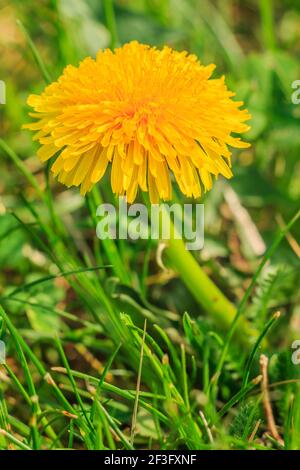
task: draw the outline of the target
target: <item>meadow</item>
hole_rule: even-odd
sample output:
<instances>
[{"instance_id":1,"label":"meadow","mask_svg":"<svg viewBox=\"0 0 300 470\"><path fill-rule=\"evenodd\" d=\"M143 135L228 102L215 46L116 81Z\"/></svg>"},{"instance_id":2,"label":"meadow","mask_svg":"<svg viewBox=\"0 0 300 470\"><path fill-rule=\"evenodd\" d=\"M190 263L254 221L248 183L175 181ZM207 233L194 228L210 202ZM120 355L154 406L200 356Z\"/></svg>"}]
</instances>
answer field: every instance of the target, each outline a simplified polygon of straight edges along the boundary
<instances>
[{"instance_id":1,"label":"meadow","mask_svg":"<svg viewBox=\"0 0 300 470\"><path fill-rule=\"evenodd\" d=\"M0 450L141 450L300 450L300 159L300 95L296 81L300 79L300 3L290 0L111 0L0 0L0 78L5 84L5 103L0 105L0 344L5 350L0 367ZM37 155L39 145L23 126L31 121L28 95L41 93L46 85L58 79L68 64L76 66L87 56L95 57L99 49L119 47L133 40L161 48L165 45L195 54L204 65L215 64L214 79L224 75L227 86L251 113L250 130L242 136L252 146L233 151L231 180L220 176L211 189L195 200L184 196L173 181L173 200L178 204L205 204L204 246L201 250L187 251L180 241L170 243L150 238L133 240L96 237L98 206L103 203L117 205L108 174L83 197L77 188L68 188L52 177L51 163L41 163ZM139 190L136 201L150 206L148 195Z\"/></svg>"}]
</instances>

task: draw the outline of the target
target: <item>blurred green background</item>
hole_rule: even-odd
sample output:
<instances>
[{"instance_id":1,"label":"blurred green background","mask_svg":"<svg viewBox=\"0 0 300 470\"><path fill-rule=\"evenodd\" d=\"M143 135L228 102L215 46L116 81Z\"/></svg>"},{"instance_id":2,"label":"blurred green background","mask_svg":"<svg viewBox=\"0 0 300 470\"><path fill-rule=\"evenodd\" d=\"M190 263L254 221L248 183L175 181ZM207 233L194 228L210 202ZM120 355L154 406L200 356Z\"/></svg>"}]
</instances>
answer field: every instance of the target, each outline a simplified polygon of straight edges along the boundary
<instances>
[{"instance_id":1,"label":"blurred green background","mask_svg":"<svg viewBox=\"0 0 300 470\"><path fill-rule=\"evenodd\" d=\"M244 138L251 142L251 148L234 154L233 159L234 178L230 181L218 180L211 192L205 195L205 243L203 251L194 255L211 277L235 304L239 303L258 265L261 256L274 239L278 228L283 229L300 205L300 105L292 104L293 82L300 79L300 2L290 0L115 0L114 4L115 18L107 6L110 2L91 0L40 0L36 2L25 0L0 1L0 79L6 82L6 105L0 105L0 136L25 163L30 172L34 174L42 189L46 188L44 169L36 157L37 145L32 142L30 133L21 130L21 126L29 120L26 100L29 94L42 92L45 83L25 37L16 20L22 22L39 52L52 79L56 79L68 63L76 65L87 55L95 56L98 49L120 45L133 39L160 47L167 44L176 49L195 53L203 64L216 63L215 77L225 74L227 84L247 106L252 115L251 130ZM176 347L187 339L180 320L185 310L200 323L203 333L219 329L198 305L177 276L163 271L157 263L155 243L140 241L136 243L116 243L129 280L128 286L115 290L114 281L100 274L100 281L108 283L106 290L121 311L128 312L141 328L145 311L151 312L149 330L153 333L152 320L167 330ZM273 356L271 380L299 379L299 367L291 363L291 341L296 338L300 339L300 227L299 220L276 251L260 278L246 313L260 331L274 312L280 309L281 315L269 338L269 351ZM19 230L9 211L17 212L21 218L34 225L30 204L48 221L46 213L31 186L0 146L0 295L49 273L56 273L47 251L42 249L24 230ZM11 301L7 308L24 337L47 366L55 366L59 361L57 350L49 340L50 333L59 331L66 342L68 357L73 368L88 372L96 368L84 354L87 347L104 364L114 349L113 340L105 330L100 330L100 340L93 329L66 325L57 315L38 308L26 308ZM82 258L95 249L95 231L83 199L76 189L68 190L50 179L56 209L73 237L71 241ZM28 299L60 309L70 311L82 319L89 318L88 308L72 291L64 278L33 289ZM239 349L233 350L223 373L219 399L225 401L238 391L243 371L243 359ZM130 371L134 362L124 356L118 364L115 383L135 389L135 380ZM290 392L280 397L282 423L287 415ZM99 185L104 200L112 200L108 177ZM10 405L22 419L27 416L12 392ZM131 408L119 411L117 403L114 413L122 420L130 416ZM212 373L217 362L220 346L213 344ZM201 371L203 354L201 349L196 361ZM9 360L13 370L19 370L12 356ZM293 445L300 447L298 433ZM14 357L13 349L9 344L9 353ZM41 230L40 238L44 241L45 233ZM183 196L177 193L179 200L184 203ZM255 371L260 371L256 360Z\"/></svg>"},{"instance_id":2,"label":"blurred green background","mask_svg":"<svg viewBox=\"0 0 300 470\"><path fill-rule=\"evenodd\" d=\"M26 40L16 21L21 20L39 51L52 79L56 79L68 63L76 64L87 55L95 56L98 49L120 44L134 39L158 46L168 44L178 50L186 49L197 54L203 64L213 63L217 65L215 76L225 74L228 86L237 93L237 98L244 100L252 115L251 130L245 137L251 142L252 147L234 157L234 178L230 181L231 193L224 181L219 181L205 199L206 209L206 241L204 249L200 255L212 271L239 294L239 290L256 264L256 258L271 241L278 226L282 228L299 206L300 196L300 131L300 105L292 104L292 83L300 77L300 5L291 0L210 1L206 0L118 0L114 2L116 22L102 1L90 0L8 1L0 1L0 42L2 53L0 68L0 78L7 83L7 104L1 107L1 136L21 158L26 158L28 167L43 181L42 167L35 156L37 145L32 143L30 133L20 130L23 123L28 121L26 100L29 93L42 91L45 84ZM0 188L4 206L17 204L16 189L30 193L32 189L23 183L21 176L2 153L0 164L1 177ZM298 223L290 243L283 243L275 255L274 262L281 264L292 276L299 268L299 240L300 228ZM15 258L19 264L21 246L17 234L0 251L0 263L8 269L13 267ZM83 204L76 190L66 192L65 211L77 211ZM243 215L234 209L237 195L239 204L246 208L256 227L257 237L243 224ZM106 195L109 190L103 182L102 189ZM56 191L63 192L64 188L55 185ZM295 284L299 276L293 276Z\"/></svg>"}]
</instances>

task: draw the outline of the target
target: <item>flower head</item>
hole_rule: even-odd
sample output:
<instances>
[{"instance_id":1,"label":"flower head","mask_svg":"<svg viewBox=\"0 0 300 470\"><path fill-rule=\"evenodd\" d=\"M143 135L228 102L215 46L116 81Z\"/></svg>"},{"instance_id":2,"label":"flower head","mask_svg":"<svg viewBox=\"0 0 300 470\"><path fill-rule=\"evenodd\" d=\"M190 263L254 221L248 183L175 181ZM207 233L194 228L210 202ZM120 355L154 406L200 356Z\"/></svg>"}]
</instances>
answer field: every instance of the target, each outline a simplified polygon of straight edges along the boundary
<instances>
[{"instance_id":1,"label":"flower head","mask_svg":"<svg viewBox=\"0 0 300 470\"><path fill-rule=\"evenodd\" d=\"M197 198L201 195L201 187L208 191L212 186L213 176L222 175L231 178L231 152L228 147L248 147L240 139L231 135L246 132L249 128L245 123L250 117L247 111L239 109L243 103L231 100L235 93L228 91L223 78L211 79L215 65L202 66L196 57L185 52L177 52L166 46L161 50L133 42L113 51L107 50L98 52L96 60L88 57L81 62L79 67L67 66L58 80L47 87L41 95L31 95L27 102L36 111L30 115L38 121L24 126L37 132L34 137L41 145L37 155L43 162L55 156L52 171L59 181L68 186L80 186L83 196L101 179L107 170L111 166L111 186L115 194L126 195L129 202L134 201L138 190L149 191L151 203L160 199L167 200L172 198L171 172L185 196Z\"/></svg>"}]
</instances>

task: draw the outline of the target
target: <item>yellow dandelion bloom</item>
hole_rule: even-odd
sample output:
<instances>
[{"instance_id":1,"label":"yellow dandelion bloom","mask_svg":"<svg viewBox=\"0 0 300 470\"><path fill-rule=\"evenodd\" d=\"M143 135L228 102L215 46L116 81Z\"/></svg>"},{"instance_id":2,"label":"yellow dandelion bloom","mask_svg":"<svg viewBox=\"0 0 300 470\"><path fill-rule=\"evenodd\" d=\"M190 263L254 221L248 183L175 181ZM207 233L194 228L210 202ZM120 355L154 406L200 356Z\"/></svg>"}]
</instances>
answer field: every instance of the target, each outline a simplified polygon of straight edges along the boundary
<instances>
[{"instance_id":1,"label":"yellow dandelion bloom","mask_svg":"<svg viewBox=\"0 0 300 470\"><path fill-rule=\"evenodd\" d=\"M242 148L249 146L231 133L241 134L250 128L244 123L250 118L248 111L239 109L244 103L231 100L234 94L227 89L223 78L211 79L215 65L202 66L196 57L185 52L177 52L166 46L160 50L133 41L113 51L107 49L98 53L96 61L89 57L83 60L78 67L67 66L58 80L47 87L41 95L30 95L27 103L35 110L30 115L38 121L24 126L37 132L34 137L41 145L37 155L43 162L55 157L52 171L59 181L68 186L80 186L82 195L86 194L102 178L110 166L112 191L118 195L126 195L129 202L134 201L138 190L149 191L151 203L157 203L159 199L168 200L172 198L171 173L187 197L200 197L202 187L205 191L211 189L214 177L221 175L229 179L232 175L230 147Z\"/></svg>"}]
</instances>

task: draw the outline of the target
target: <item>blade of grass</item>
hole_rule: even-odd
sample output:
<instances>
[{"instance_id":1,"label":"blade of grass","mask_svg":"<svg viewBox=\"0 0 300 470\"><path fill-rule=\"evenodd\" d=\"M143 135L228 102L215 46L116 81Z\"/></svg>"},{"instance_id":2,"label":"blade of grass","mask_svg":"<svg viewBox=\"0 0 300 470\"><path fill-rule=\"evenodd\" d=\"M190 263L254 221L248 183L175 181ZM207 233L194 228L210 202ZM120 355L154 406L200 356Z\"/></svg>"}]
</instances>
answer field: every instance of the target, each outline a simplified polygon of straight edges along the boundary
<instances>
[{"instance_id":1,"label":"blade of grass","mask_svg":"<svg viewBox=\"0 0 300 470\"><path fill-rule=\"evenodd\" d=\"M144 350L146 331L147 324L147 320L145 318L142 340L141 345L140 360L139 364L137 381L136 390L136 397L135 397L133 413L131 427L131 434L130 441L133 446L134 442L134 439L136 430L137 418L139 399L141 380L143 362Z\"/></svg>"},{"instance_id":2,"label":"blade of grass","mask_svg":"<svg viewBox=\"0 0 300 470\"><path fill-rule=\"evenodd\" d=\"M113 239L107 238L102 240L101 239L101 244L106 254L109 261L112 265L113 269L115 273L124 284L130 284L130 278L128 272L125 267L123 261L120 256L119 251ZM86 198L86 202L89 212L94 224L95 230L98 222L96 215L97 207L103 203L100 193L97 188L94 188L88 198Z\"/></svg>"},{"instance_id":3,"label":"blade of grass","mask_svg":"<svg viewBox=\"0 0 300 470\"><path fill-rule=\"evenodd\" d=\"M280 312L276 312L267 323L258 338L248 358L245 366L245 370L243 378L242 387L246 387L248 382L251 367L256 354L259 347L269 331L275 322L279 319L280 315Z\"/></svg>"},{"instance_id":4,"label":"blade of grass","mask_svg":"<svg viewBox=\"0 0 300 470\"><path fill-rule=\"evenodd\" d=\"M10 433L3 429L0 429L0 435L2 435L12 442L13 443L18 447L23 450L33 450L33 449L29 447L29 446L22 442Z\"/></svg>"},{"instance_id":5,"label":"blade of grass","mask_svg":"<svg viewBox=\"0 0 300 470\"><path fill-rule=\"evenodd\" d=\"M186 355L185 348L184 344L181 344L181 354L182 374L182 382L183 394L186 407L188 413L190 413L190 403L189 399L188 382L186 366Z\"/></svg>"},{"instance_id":6,"label":"blade of grass","mask_svg":"<svg viewBox=\"0 0 300 470\"><path fill-rule=\"evenodd\" d=\"M6 298L9 299L10 296L13 296L18 293L25 290L36 286L42 283L46 282L63 277L65 277L82 273L97 271L98 270L107 268L109 266L96 266L98 267L87 268L83 268L60 273L56 275L52 275L46 276L35 281L30 282L22 285L11 292Z\"/></svg>"},{"instance_id":7,"label":"blade of grass","mask_svg":"<svg viewBox=\"0 0 300 470\"><path fill-rule=\"evenodd\" d=\"M36 179L29 170L24 163L12 148L1 138L0 139L0 146L2 149L13 162L27 180L31 186L35 189L40 198L44 201L45 201L45 195L39 185Z\"/></svg>"},{"instance_id":8,"label":"blade of grass","mask_svg":"<svg viewBox=\"0 0 300 470\"><path fill-rule=\"evenodd\" d=\"M254 379L244 388L243 388L228 401L217 414L219 418L220 418L226 414L231 408L243 398L262 381L262 376L259 376Z\"/></svg>"},{"instance_id":9,"label":"blade of grass","mask_svg":"<svg viewBox=\"0 0 300 470\"><path fill-rule=\"evenodd\" d=\"M17 341L26 353L36 368L43 380L50 386L58 400L62 404L63 408L71 413L76 414L74 409L62 393L59 388L56 384L51 376L44 367L42 363L36 356L33 352L31 348L29 347L13 324L1 305L0 306L0 315L4 320L13 338L16 338Z\"/></svg>"},{"instance_id":10,"label":"blade of grass","mask_svg":"<svg viewBox=\"0 0 300 470\"><path fill-rule=\"evenodd\" d=\"M121 342L110 357L105 367L98 383L97 386L95 393L95 400L100 398L100 396L101 390L105 380L106 376L110 369L114 360L116 357L122 345ZM93 405L91 409L91 420L93 421L95 409L94 404Z\"/></svg>"},{"instance_id":11,"label":"blade of grass","mask_svg":"<svg viewBox=\"0 0 300 470\"><path fill-rule=\"evenodd\" d=\"M123 390L116 386L103 381L102 387L104 391L115 394L121 397L130 401L135 400L135 391L131 390L132 391ZM152 413L155 413L162 422L167 423L169 422L167 417L161 412L155 408L150 404L144 400L140 398L139 402L141 406ZM75 377L93 382L97 384L99 383L99 379L87 374L73 370L71 370L73 376ZM53 367L51 370L65 374L68 372L63 368L57 367ZM157 395L155 399L163 400L167 398L162 395ZM152 393L144 396L151 397L153 397Z\"/></svg>"},{"instance_id":12,"label":"blade of grass","mask_svg":"<svg viewBox=\"0 0 300 470\"><path fill-rule=\"evenodd\" d=\"M81 399L80 395L78 391L76 382L73 377L70 367L63 348L60 341L58 337L56 337L55 341L63 363L67 371L67 374L71 383L73 390L79 405L88 427L88 429L89 427L91 432L94 432L94 428L92 423L89 418L86 412L85 407Z\"/></svg>"},{"instance_id":13,"label":"blade of grass","mask_svg":"<svg viewBox=\"0 0 300 470\"><path fill-rule=\"evenodd\" d=\"M24 35L31 51L35 61L44 79L47 84L51 83L51 77L41 57L39 52L36 47L23 23L22 23L18 18L17 23L20 29Z\"/></svg>"},{"instance_id":14,"label":"blade of grass","mask_svg":"<svg viewBox=\"0 0 300 470\"><path fill-rule=\"evenodd\" d=\"M30 424L31 434L33 449L35 450L39 449L41 437L37 425L37 417L40 412L40 408L38 402L38 396L36 392L34 382L31 374L29 368L27 361L22 348L16 336L12 334L17 354L19 358L21 366L28 389L28 395L26 392L26 397L29 398L29 402L31 410Z\"/></svg>"},{"instance_id":15,"label":"blade of grass","mask_svg":"<svg viewBox=\"0 0 300 470\"><path fill-rule=\"evenodd\" d=\"M110 415L104 407L98 400L96 403L96 407L103 412L110 426L123 444L126 450L134 450L134 448L130 442L128 440L124 434L119 428L112 417Z\"/></svg>"}]
</instances>

